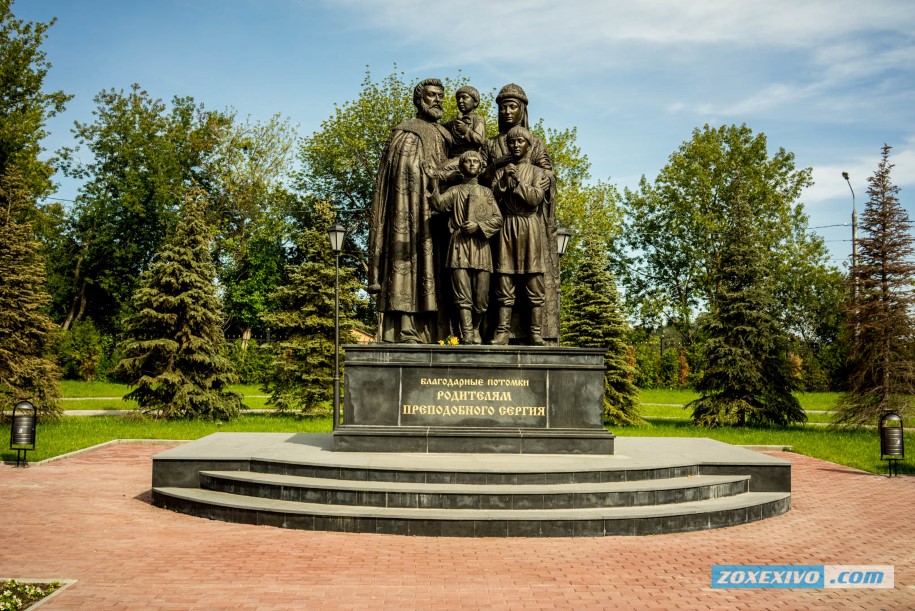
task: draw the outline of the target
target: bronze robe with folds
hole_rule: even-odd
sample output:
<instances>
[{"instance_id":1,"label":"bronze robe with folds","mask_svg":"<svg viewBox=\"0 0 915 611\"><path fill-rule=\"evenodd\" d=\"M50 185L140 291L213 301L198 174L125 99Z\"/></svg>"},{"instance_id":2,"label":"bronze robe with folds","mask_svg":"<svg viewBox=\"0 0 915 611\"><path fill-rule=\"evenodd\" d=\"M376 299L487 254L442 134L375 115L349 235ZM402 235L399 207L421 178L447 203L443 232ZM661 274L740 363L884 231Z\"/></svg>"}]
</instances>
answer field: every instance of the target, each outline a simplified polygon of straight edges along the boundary
<instances>
[{"instance_id":1,"label":"bronze robe with folds","mask_svg":"<svg viewBox=\"0 0 915 611\"><path fill-rule=\"evenodd\" d=\"M493 272L492 251L489 240L502 227L503 219L491 190L480 185L474 180L450 188L434 206L437 211L451 213L448 224L451 236L444 265L450 269L472 269ZM465 234L460 228L468 221L476 222L479 226L479 230L472 234Z\"/></svg>"},{"instance_id":2,"label":"bronze robe with folds","mask_svg":"<svg viewBox=\"0 0 915 611\"><path fill-rule=\"evenodd\" d=\"M448 134L440 125L416 117L395 127L385 149L376 179L372 202L368 248L368 285L381 288L377 298L378 311L427 315L418 317L417 324L425 342L435 342L441 333L437 314L443 298L438 277L442 269L440 240L432 218L430 172L447 158Z\"/></svg>"},{"instance_id":3,"label":"bronze robe with folds","mask_svg":"<svg viewBox=\"0 0 915 611\"><path fill-rule=\"evenodd\" d=\"M560 327L560 277L559 258L557 249L556 190L555 176L552 172L552 164L545 146L541 140L535 137L526 158L529 163L545 171L550 176L550 184L545 194L545 200L539 211L545 230L543 237L543 252L545 296L544 313L542 324L542 337L548 341L558 343ZM507 138L503 133L489 140L486 150L485 161L490 164L508 155ZM526 337L528 322L524 316L518 316L517 306L512 322L511 337ZM491 165L485 171L491 181L501 170ZM506 209L493 184L493 189L504 217L506 217ZM500 253L496 252L495 257L501 257ZM497 268L494 273L499 273Z\"/></svg>"}]
</instances>

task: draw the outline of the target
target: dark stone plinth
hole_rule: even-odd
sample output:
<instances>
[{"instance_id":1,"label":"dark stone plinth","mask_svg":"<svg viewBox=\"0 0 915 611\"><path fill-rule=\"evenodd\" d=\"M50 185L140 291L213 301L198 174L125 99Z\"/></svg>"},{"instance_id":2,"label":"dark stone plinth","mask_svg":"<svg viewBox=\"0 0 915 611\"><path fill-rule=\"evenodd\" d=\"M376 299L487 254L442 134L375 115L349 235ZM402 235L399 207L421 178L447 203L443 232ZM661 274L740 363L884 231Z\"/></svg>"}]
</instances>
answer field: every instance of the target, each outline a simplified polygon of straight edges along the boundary
<instances>
[{"instance_id":1,"label":"dark stone plinth","mask_svg":"<svg viewBox=\"0 0 915 611\"><path fill-rule=\"evenodd\" d=\"M375 344L364 346L347 346L343 423L334 434L334 451L466 453L585 454L612 454L614 436L603 427L602 408L604 349L502 346L458 346Z\"/></svg>"}]
</instances>

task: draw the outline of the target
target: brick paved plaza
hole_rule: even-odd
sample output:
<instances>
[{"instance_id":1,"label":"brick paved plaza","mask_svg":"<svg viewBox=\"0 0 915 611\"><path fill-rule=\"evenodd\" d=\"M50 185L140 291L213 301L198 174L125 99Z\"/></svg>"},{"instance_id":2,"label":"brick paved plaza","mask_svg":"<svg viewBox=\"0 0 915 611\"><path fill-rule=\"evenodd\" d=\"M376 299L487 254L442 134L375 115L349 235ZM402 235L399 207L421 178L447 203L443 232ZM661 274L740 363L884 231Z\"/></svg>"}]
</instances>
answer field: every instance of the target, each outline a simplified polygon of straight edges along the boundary
<instances>
[{"instance_id":1,"label":"brick paved plaza","mask_svg":"<svg viewBox=\"0 0 915 611\"><path fill-rule=\"evenodd\" d=\"M309 532L210 521L155 508L149 504L151 457L168 446L126 444L111 446L22 470L0 465L0 577L76 579L76 583L46 604L42 609L364 609L368 608L501 609L915 609L915 477L885 478L795 454L773 453L794 463L792 509L788 514L756 523L713 531L646 537L612 537L577 539L462 539ZM710 588L710 567L714 564L858 564L895 565L895 589L725 590Z\"/></svg>"}]
</instances>

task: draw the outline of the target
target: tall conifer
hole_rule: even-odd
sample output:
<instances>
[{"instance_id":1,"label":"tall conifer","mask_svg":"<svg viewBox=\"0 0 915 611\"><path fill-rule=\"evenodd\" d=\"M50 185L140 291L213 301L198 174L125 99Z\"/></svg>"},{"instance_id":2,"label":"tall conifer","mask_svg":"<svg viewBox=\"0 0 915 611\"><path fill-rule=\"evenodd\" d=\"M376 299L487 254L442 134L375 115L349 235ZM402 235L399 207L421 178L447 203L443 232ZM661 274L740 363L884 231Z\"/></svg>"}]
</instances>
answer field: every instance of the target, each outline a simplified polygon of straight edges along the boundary
<instances>
[{"instance_id":1,"label":"tall conifer","mask_svg":"<svg viewBox=\"0 0 915 611\"><path fill-rule=\"evenodd\" d=\"M6 174L0 178L0 415L20 400L29 400L36 408L40 417L56 417L61 413L58 402L60 395L58 366L46 356L54 325L45 311L50 301L45 285L45 268L39 245L31 222L16 222L16 218L23 218L22 210L30 207L27 187L17 174Z\"/></svg>"},{"instance_id":2,"label":"tall conifer","mask_svg":"<svg viewBox=\"0 0 915 611\"><path fill-rule=\"evenodd\" d=\"M628 351L625 339L627 330L620 303L620 298L611 272L608 258L599 241L594 236L585 236L581 261L571 281L567 299L563 306L565 316L562 338L565 343L581 347L597 347L606 349L603 403L603 411L605 419L616 425L644 424L638 413L638 390L632 382L634 372L628 361Z\"/></svg>"},{"instance_id":3,"label":"tall conifer","mask_svg":"<svg viewBox=\"0 0 915 611\"><path fill-rule=\"evenodd\" d=\"M858 241L858 262L851 272L845 332L850 340L848 389L838 404L836 418L838 422L850 424L874 424L884 411L893 410L903 413L913 412L912 397L915 393L915 270L915 240L912 233L912 223L906 211L900 204L898 196L899 188L892 183L890 173L894 165L889 162L890 146L884 145L880 162L873 176L868 179L868 202L862 217L862 236Z\"/></svg>"},{"instance_id":4,"label":"tall conifer","mask_svg":"<svg viewBox=\"0 0 915 611\"><path fill-rule=\"evenodd\" d=\"M237 416L241 407L241 396L227 389L233 378L231 363L221 355L224 341L221 325L222 316L214 282L216 274L210 251L211 230L205 225L203 192L194 190L187 194L174 236L163 245L149 269L141 278L140 286L133 296L133 313L126 322L126 340L123 347L124 357L117 367L135 388L124 398L136 401L142 412L164 418L197 418L224 420Z\"/></svg>"},{"instance_id":5,"label":"tall conifer","mask_svg":"<svg viewBox=\"0 0 915 611\"><path fill-rule=\"evenodd\" d=\"M706 367L695 388L703 395L691 403L693 421L700 426L738 425L743 426L747 424L778 425L807 421L805 413L792 393L798 382L790 365L788 356L789 340L774 314L773 284L766 267L767 252L751 218L750 208L738 181L731 195L729 205L729 221L722 241L720 274L710 311L700 324L700 334L707 338L703 348Z\"/></svg>"},{"instance_id":6,"label":"tall conifer","mask_svg":"<svg viewBox=\"0 0 915 611\"><path fill-rule=\"evenodd\" d=\"M333 222L333 213L328 207L319 204L308 207L309 218L295 238L298 264L287 267L285 282L271 297L278 305L276 311L264 314L262 318L278 339L271 346L274 356L274 368L265 388L271 395L268 403L281 410L299 410L305 413L317 413L326 410L328 401L332 399L334 371L334 288L335 266L326 231ZM340 276L340 309L341 343L351 343L352 318L358 301L357 292L360 287L350 268L341 261Z\"/></svg>"}]
</instances>

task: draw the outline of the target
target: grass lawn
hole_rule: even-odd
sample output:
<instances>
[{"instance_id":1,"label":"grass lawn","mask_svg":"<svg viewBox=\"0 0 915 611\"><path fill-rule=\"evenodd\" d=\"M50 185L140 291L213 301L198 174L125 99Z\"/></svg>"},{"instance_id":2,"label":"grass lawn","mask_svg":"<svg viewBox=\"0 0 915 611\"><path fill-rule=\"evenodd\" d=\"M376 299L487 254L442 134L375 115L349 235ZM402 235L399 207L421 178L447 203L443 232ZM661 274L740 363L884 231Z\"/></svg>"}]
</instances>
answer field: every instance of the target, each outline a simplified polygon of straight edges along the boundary
<instances>
[{"instance_id":1,"label":"grass lawn","mask_svg":"<svg viewBox=\"0 0 915 611\"><path fill-rule=\"evenodd\" d=\"M642 417L661 419L689 420L691 411L683 406L671 405L643 404L641 408ZM814 413L808 412L808 422L823 423L832 423L831 413Z\"/></svg>"},{"instance_id":2,"label":"grass lawn","mask_svg":"<svg viewBox=\"0 0 915 611\"><path fill-rule=\"evenodd\" d=\"M65 400L60 403L63 410L132 410L136 408L136 403L119 399L130 391L130 387L125 384L102 382L91 382L65 380L61 382L61 391ZM230 386L231 390L241 393L243 397L242 403L250 409L270 409L266 404L268 398L258 385L248 385L238 384Z\"/></svg>"},{"instance_id":3,"label":"grass lawn","mask_svg":"<svg viewBox=\"0 0 915 611\"><path fill-rule=\"evenodd\" d=\"M691 411L682 407L697 398L698 394L690 390L640 389L641 413L644 418L684 420L689 420ZM829 412L835 408L841 393L829 392L806 392L795 394L803 408L807 413L809 423L832 423L832 417ZM908 428L915 428L915 418L909 417L904 419L904 426Z\"/></svg>"},{"instance_id":4,"label":"grass lawn","mask_svg":"<svg viewBox=\"0 0 915 611\"><path fill-rule=\"evenodd\" d=\"M640 400L643 404L678 405L684 405L696 399L701 395L692 390L684 389L640 389ZM829 392L800 392L795 394L804 410L825 411L833 410L839 398L839 393Z\"/></svg>"}]
</instances>

